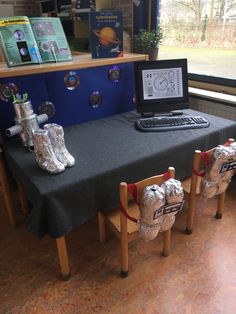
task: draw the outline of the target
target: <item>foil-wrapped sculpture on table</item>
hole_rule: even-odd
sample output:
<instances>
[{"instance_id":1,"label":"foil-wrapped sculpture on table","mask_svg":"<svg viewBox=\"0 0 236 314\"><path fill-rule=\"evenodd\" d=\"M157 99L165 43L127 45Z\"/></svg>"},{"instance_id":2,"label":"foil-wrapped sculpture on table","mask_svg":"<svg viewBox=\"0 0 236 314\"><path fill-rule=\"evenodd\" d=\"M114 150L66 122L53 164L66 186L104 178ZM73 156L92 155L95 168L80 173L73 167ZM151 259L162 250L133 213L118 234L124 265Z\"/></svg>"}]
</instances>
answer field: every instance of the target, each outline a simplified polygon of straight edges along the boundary
<instances>
[{"instance_id":1,"label":"foil-wrapped sculpture on table","mask_svg":"<svg viewBox=\"0 0 236 314\"><path fill-rule=\"evenodd\" d=\"M184 194L182 185L180 181L174 179L170 179L160 186L156 185L147 186L143 191L142 198L140 204L140 218L138 222L138 228L140 237L144 240L147 241L153 240L158 234L159 232L163 232L171 228L175 221L175 216L178 211L182 209Z\"/></svg>"},{"instance_id":2,"label":"foil-wrapped sculpture on table","mask_svg":"<svg viewBox=\"0 0 236 314\"><path fill-rule=\"evenodd\" d=\"M15 119L15 125L5 130L5 134L9 137L19 134L23 144L23 146L28 147L29 151L33 151L32 130L38 129L40 124L45 122L48 120L48 116L46 114L36 115L33 110L32 105L30 100L28 100L28 95L24 94L22 98L19 94L17 94L12 96L14 99L13 104L16 116Z\"/></svg>"},{"instance_id":3,"label":"foil-wrapped sculpture on table","mask_svg":"<svg viewBox=\"0 0 236 314\"><path fill-rule=\"evenodd\" d=\"M34 152L36 161L41 168L53 174L59 173L65 170L66 167L71 167L75 164L75 160L73 156L69 153L65 145L64 134L63 127L54 123L49 124L45 124L43 129L36 129L32 131L32 135L34 146Z\"/></svg>"},{"instance_id":4,"label":"foil-wrapped sculpture on table","mask_svg":"<svg viewBox=\"0 0 236 314\"><path fill-rule=\"evenodd\" d=\"M213 197L222 193L226 190L229 184L234 173L234 170L229 169L228 164L235 160L236 162L236 148L233 142L230 146L226 146L220 145L214 149L211 163L206 167L205 171L205 175L201 181L201 196L206 199Z\"/></svg>"},{"instance_id":5,"label":"foil-wrapped sculpture on table","mask_svg":"<svg viewBox=\"0 0 236 314\"><path fill-rule=\"evenodd\" d=\"M20 134L21 139L24 146L28 147L29 151L34 153L36 161L40 168L54 174L64 171L66 167L72 167L75 163L75 159L68 151L65 144L63 127L54 123L46 124L43 128L39 128L39 124L46 122L48 118L47 114L36 115L33 110L31 102L25 93L22 98L19 94L15 97L13 103L16 115L15 120L16 124L5 131L7 136L12 136L18 134Z\"/></svg>"}]
</instances>

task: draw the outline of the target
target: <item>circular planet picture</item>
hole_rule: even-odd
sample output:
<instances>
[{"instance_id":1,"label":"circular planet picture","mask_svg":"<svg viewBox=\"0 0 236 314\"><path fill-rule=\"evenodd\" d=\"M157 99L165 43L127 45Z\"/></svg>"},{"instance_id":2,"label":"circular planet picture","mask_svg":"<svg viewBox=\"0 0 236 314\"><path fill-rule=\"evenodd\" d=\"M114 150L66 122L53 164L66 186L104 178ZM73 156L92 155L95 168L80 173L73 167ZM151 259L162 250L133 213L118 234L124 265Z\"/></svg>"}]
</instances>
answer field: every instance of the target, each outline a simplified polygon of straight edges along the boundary
<instances>
[{"instance_id":1,"label":"circular planet picture","mask_svg":"<svg viewBox=\"0 0 236 314\"><path fill-rule=\"evenodd\" d=\"M20 48L20 50L19 50L21 55L23 56L27 56L28 54L28 49L26 48Z\"/></svg>"},{"instance_id":2,"label":"circular planet picture","mask_svg":"<svg viewBox=\"0 0 236 314\"><path fill-rule=\"evenodd\" d=\"M73 90L77 88L79 86L80 82L80 78L78 74L74 71L70 71L66 73L64 77L64 83L67 89L69 90Z\"/></svg>"},{"instance_id":3,"label":"circular planet picture","mask_svg":"<svg viewBox=\"0 0 236 314\"><path fill-rule=\"evenodd\" d=\"M44 42L40 43L40 46L43 51L49 51L50 49L49 43L47 42Z\"/></svg>"},{"instance_id":4,"label":"circular planet picture","mask_svg":"<svg viewBox=\"0 0 236 314\"><path fill-rule=\"evenodd\" d=\"M89 97L89 105L93 108L98 108L102 103L102 96L99 91L93 91L91 95Z\"/></svg>"},{"instance_id":5,"label":"circular planet picture","mask_svg":"<svg viewBox=\"0 0 236 314\"><path fill-rule=\"evenodd\" d=\"M0 99L6 102L10 101L12 99L13 95L15 95L18 91L18 87L13 83L7 83L5 84L0 84Z\"/></svg>"},{"instance_id":6,"label":"circular planet picture","mask_svg":"<svg viewBox=\"0 0 236 314\"><path fill-rule=\"evenodd\" d=\"M51 118L54 116L56 111L55 108L54 104L51 102L47 101L39 105L38 110L39 114L43 114L43 113L47 114L48 117Z\"/></svg>"},{"instance_id":7,"label":"circular planet picture","mask_svg":"<svg viewBox=\"0 0 236 314\"><path fill-rule=\"evenodd\" d=\"M95 30L93 31L95 35L99 38L99 41L102 46L109 46L113 44L119 44L122 42L117 38L116 37L116 32L110 27L105 27L100 30Z\"/></svg>"},{"instance_id":8,"label":"circular planet picture","mask_svg":"<svg viewBox=\"0 0 236 314\"><path fill-rule=\"evenodd\" d=\"M24 34L23 31L19 30L15 30L13 34L14 38L17 40L22 40L24 38Z\"/></svg>"},{"instance_id":9,"label":"circular planet picture","mask_svg":"<svg viewBox=\"0 0 236 314\"><path fill-rule=\"evenodd\" d=\"M116 83L120 81L121 75L121 70L118 66L114 66L110 68L108 72L108 76L111 82L112 81L114 83Z\"/></svg>"}]
</instances>

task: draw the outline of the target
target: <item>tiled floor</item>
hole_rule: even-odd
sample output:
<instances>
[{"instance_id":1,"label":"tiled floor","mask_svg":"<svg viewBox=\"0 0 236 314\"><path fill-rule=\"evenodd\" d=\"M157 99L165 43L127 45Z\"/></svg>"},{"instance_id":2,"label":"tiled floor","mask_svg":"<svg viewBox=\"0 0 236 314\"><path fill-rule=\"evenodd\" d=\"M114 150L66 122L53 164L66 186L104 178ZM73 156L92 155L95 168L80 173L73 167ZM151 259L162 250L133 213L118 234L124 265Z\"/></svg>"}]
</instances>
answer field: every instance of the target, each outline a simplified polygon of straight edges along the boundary
<instances>
[{"instance_id":1,"label":"tiled floor","mask_svg":"<svg viewBox=\"0 0 236 314\"><path fill-rule=\"evenodd\" d=\"M101 245L98 241L97 224L95 219L82 226L73 232L67 237L72 273L72 277L67 283L60 280L55 241L48 238L37 239L22 225L15 229L9 227L3 208L0 209L0 313L28 313L67 314L71 313L88 314L92 313L133 314L232 314L236 313L236 181L234 178L227 196L224 216L222 220L216 220L214 216L216 200L214 199L206 202L202 200L198 202L193 235L184 235L186 212L179 213L172 234L171 255L167 258L161 256L161 244L160 237L148 243L138 240L130 244L130 269L129 276L124 279L119 277L119 242L113 235L109 233L107 244Z\"/></svg>"}]
</instances>

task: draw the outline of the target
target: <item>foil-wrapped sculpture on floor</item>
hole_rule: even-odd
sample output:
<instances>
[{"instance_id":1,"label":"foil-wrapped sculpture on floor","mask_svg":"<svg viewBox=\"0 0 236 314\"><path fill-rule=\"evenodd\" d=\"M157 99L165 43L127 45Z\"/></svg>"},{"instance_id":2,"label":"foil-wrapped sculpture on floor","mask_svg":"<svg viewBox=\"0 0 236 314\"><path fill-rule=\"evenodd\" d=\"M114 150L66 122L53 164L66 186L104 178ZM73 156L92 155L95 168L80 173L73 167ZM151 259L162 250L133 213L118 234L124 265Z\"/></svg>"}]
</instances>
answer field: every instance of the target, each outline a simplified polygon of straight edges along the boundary
<instances>
[{"instance_id":1,"label":"foil-wrapped sculpture on floor","mask_svg":"<svg viewBox=\"0 0 236 314\"><path fill-rule=\"evenodd\" d=\"M178 211L182 209L184 194L182 185L180 181L174 179L170 179L160 186L156 185L147 186L143 191L142 198L140 204L140 218L138 222L138 228L140 237L144 240L147 241L153 240L158 234L159 232L163 232L171 228L175 221L175 216Z\"/></svg>"},{"instance_id":2,"label":"foil-wrapped sculpture on floor","mask_svg":"<svg viewBox=\"0 0 236 314\"><path fill-rule=\"evenodd\" d=\"M23 146L28 147L29 151L33 151L32 130L38 129L40 124L45 122L48 120L48 116L46 114L36 115L33 110L31 102L28 98L28 94L23 94L22 99L19 94L17 94L12 96L14 99L13 104L16 116L15 119L15 125L5 130L5 134L9 137L19 134L23 144Z\"/></svg>"},{"instance_id":3,"label":"foil-wrapped sculpture on floor","mask_svg":"<svg viewBox=\"0 0 236 314\"><path fill-rule=\"evenodd\" d=\"M201 196L207 199L220 194L224 192L227 188L229 184L234 173L234 169L230 170L231 169L229 165L234 161L236 161L236 151L234 143L233 143L228 146L219 145L214 149L212 158L211 162L206 167L205 171L205 175L201 181Z\"/></svg>"}]
</instances>

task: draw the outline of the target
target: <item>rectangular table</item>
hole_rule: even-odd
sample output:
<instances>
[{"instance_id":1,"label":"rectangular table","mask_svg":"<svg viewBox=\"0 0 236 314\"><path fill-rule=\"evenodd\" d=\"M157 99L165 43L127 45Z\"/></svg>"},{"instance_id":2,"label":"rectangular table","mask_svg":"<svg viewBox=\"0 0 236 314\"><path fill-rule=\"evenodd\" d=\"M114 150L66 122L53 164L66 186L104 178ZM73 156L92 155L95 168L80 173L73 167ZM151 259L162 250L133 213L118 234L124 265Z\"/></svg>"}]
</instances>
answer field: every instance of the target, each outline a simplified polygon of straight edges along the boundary
<instances>
[{"instance_id":1,"label":"rectangular table","mask_svg":"<svg viewBox=\"0 0 236 314\"><path fill-rule=\"evenodd\" d=\"M5 143L4 149L8 165L17 181L21 182L26 189L28 198L33 206L27 218L27 227L39 237L49 234L53 238L63 240L56 243L63 246L62 252L67 255L64 239L65 235L75 228L97 215L98 210L108 211L119 205L119 185L120 181L134 182L159 173L165 172L170 165L176 168L176 177L180 180L191 174L192 158L195 149L206 150L224 142L230 137L236 137L236 122L197 112L189 109L184 111L189 114L206 116L210 123L210 127L206 128L163 132L140 132L134 128L134 121L140 116L134 111L64 128L66 145L68 150L76 159L75 167L68 168L62 173L54 175L48 173L39 168L35 161L34 154L27 151L23 148L18 137ZM62 273L69 272L69 265L67 269L62 269ZM59 257L62 264L60 248Z\"/></svg>"}]
</instances>

